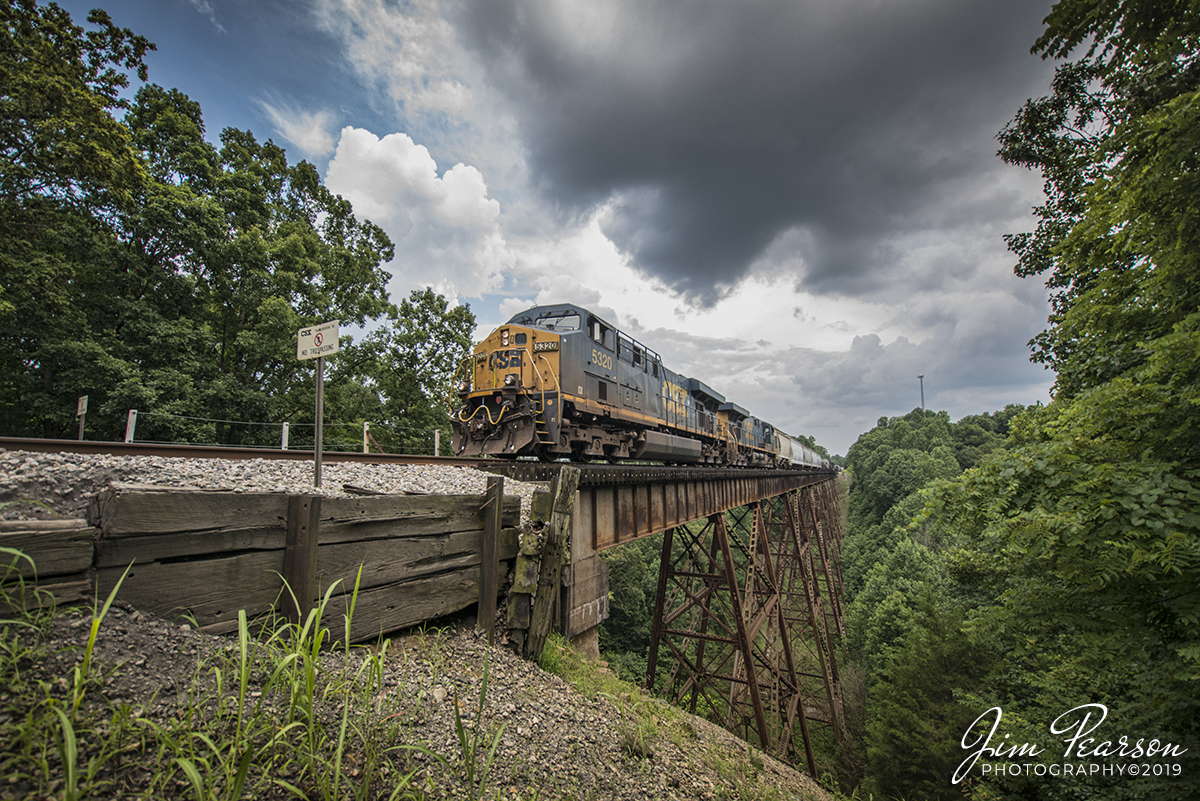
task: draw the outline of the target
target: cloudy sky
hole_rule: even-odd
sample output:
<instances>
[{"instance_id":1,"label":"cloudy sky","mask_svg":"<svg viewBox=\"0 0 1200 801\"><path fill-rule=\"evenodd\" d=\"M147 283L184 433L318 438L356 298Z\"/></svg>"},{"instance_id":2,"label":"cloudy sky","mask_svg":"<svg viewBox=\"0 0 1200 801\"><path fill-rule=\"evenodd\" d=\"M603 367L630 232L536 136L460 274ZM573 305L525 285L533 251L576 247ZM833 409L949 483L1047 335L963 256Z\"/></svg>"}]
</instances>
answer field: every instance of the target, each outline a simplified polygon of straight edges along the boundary
<instances>
[{"instance_id":1,"label":"cloudy sky","mask_svg":"<svg viewBox=\"0 0 1200 801\"><path fill-rule=\"evenodd\" d=\"M328 186L387 231L397 246L390 287L394 300L428 284L476 313L480 337L518 311L538 303L573 302L592 308L661 354L666 366L704 381L762 418L842 453L881 416L902 415L919 405L922 374L926 405L954 417L1045 400L1053 376L1028 360L1027 341L1043 327L1048 310L1041 282L1014 278L1002 234L1032 229L1030 210L1041 199L1039 177L999 162L995 136L1027 98L1047 94L1052 65L1029 54L1051 0L202 0L58 0L80 23L96 4L159 47L148 59L151 81L179 89L201 104L212 140L226 127L248 129L318 166Z\"/></svg>"}]
</instances>

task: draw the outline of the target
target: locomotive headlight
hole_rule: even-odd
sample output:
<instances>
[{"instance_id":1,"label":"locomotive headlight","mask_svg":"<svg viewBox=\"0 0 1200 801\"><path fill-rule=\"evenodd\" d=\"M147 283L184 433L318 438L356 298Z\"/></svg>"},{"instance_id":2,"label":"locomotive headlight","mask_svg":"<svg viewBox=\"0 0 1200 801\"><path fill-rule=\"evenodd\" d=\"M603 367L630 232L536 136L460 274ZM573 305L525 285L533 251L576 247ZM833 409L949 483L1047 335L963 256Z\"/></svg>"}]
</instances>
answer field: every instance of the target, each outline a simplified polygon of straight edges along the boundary
<instances>
[{"instance_id":1,"label":"locomotive headlight","mask_svg":"<svg viewBox=\"0 0 1200 801\"><path fill-rule=\"evenodd\" d=\"M509 374L505 376L504 383L506 387L515 387L517 383L517 376L514 374Z\"/></svg>"},{"instance_id":2,"label":"locomotive headlight","mask_svg":"<svg viewBox=\"0 0 1200 801\"><path fill-rule=\"evenodd\" d=\"M510 334L509 330L503 330L501 333L501 346L506 348L509 344L510 338Z\"/></svg>"}]
</instances>

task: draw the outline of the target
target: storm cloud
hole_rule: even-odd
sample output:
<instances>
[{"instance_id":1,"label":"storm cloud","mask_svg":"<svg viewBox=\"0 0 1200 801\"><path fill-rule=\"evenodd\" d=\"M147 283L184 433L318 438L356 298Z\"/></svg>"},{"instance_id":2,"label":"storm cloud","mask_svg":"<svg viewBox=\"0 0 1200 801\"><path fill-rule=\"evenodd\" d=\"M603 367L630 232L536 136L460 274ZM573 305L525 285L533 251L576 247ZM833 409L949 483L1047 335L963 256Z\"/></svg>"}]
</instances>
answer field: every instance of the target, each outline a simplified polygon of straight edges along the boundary
<instances>
[{"instance_id":1,"label":"storm cloud","mask_svg":"<svg viewBox=\"0 0 1200 801\"><path fill-rule=\"evenodd\" d=\"M600 203L612 203L604 231L637 267L695 300L710 304L785 236L792 245L790 267L809 292L851 294L885 291L907 246L924 231L939 232L999 213L1010 218L1020 203L1005 187L993 137L1050 68L1035 57L1013 58L1015 52L1027 52L1049 7L1044 0L1001 3L928 0L902 2L761 0L733 3L717 0L591 0L586 3L492 1L468 3L459 27L490 65L491 82L515 107L534 183L565 214L585 214Z\"/></svg>"}]
</instances>

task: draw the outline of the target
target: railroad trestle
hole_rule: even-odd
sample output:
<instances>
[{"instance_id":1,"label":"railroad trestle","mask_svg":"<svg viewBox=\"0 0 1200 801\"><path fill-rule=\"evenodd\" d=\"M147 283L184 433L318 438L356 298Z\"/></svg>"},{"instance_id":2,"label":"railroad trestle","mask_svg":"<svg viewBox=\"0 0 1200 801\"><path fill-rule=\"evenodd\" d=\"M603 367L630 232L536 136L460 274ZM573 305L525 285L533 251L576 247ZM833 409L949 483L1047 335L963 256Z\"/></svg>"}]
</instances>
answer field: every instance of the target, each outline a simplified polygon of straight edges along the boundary
<instances>
[{"instance_id":1,"label":"railroad trestle","mask_svg":"<svg viewBox=\"0 0 1200 801\"><path fill-rule=\"evenodd\" d=\"M665 686L660 688L675 704L720 724L779 759L797 759L801 750L811 776L817 777L817 753L829 756L845 732L841 689L834 648L835 639L843 630L836 498L828 481L760 500L665 531L646 682L653 689L662 660L671 663Z\"/></svg>"},{"instance_id":2,"label":"railroad trestle","mask_svg":"<svg viewBox=\"0 0 1200 801\"><path fill-rule=\"evenodd\" d=\"M573 514L572 560L581 563L594 557L595 552L664 531L646 683L653 690L663 665L666 685L658 688L677 705L721 725L773 756L791 761L802 759L815 779L819 757L829 758L846 733L841 684L834 646L845 632L840 554L843 534L836 473L818 472L724 470L653 467L583 467ZM528 479L543 479L552 474L554 465L519 464L494 469Z\"/></svg>"}]
</instances>

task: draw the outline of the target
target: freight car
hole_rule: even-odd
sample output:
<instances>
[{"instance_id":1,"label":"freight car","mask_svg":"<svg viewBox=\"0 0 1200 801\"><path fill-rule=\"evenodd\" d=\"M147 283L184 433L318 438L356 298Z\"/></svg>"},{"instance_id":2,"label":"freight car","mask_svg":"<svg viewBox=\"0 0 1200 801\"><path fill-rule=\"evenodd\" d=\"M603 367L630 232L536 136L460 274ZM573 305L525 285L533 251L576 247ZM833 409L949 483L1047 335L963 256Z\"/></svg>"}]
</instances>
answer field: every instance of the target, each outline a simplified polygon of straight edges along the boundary
<instances>
[{"instance_id":1,"label":"freight car","mask_svg":"<svg viewBox=\"0 0 1200 801\"><path fill-rule=\"evenodd\" d=\"M547 460L637 460L682 464L830 469L829 463L805 445L754 416L701 381L674 373L663 365L658 354L592 312L573 304L538 306L517 314L478 345L463 367L459 409L452 414L454 453L465 456L489 455L504 458L534 456Z\"/></svg>"}]
</instances>

